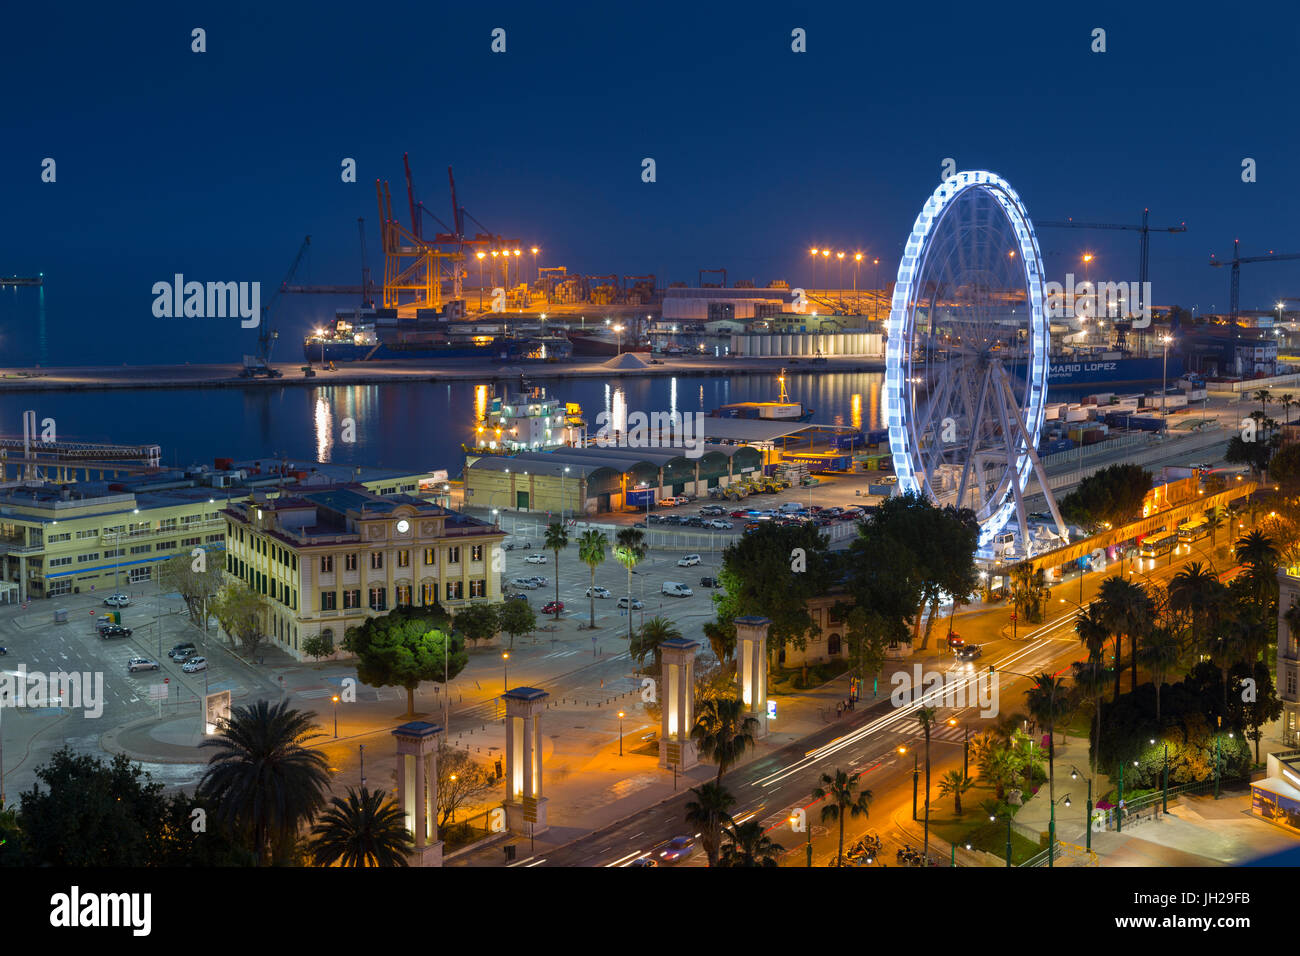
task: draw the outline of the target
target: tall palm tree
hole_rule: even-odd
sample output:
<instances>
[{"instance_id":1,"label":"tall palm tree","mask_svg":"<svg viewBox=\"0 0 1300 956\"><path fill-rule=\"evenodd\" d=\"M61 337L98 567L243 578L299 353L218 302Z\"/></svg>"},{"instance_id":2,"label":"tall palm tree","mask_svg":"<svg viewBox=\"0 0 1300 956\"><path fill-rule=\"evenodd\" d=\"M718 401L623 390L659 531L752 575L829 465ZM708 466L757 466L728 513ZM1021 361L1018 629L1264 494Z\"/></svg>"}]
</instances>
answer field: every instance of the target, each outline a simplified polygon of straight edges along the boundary
<instances>
[{"instance_id":1,"label":"tall palm tree","mask_svg":"<svg viewBox=\"0 0 1300 956\"><path fill-rule=\"evenodd\" d=\"M627 570L628 624L628 639L630 644L632 637L632 610L631 575L633 568L645 558L648 549L644 541L644 532L636 528L623 528L616 535L615 557Z\"/></svg>"},{"instance_id":2,"label":"tall palm tree","mask_svg":"<svg viewBox=\"0 0 1300 956\"><path fill-rule=\"evenodd\" d=\"M647 656L653 654L655 672L659 672L661 668L661 655L660 646L665 640L682 638L682 632L670 621L658 615L645 622L637 632L629 648L631 657L640 666L644 666L644 661Z\"/></svg>"},{"instance_id":3,"label":"tall palm tree","mask_svg":"<svg viewBox=\"0 0 1300 956\"><path fill-rule=\"evenodd\" d=\"M1251 641L1248 631L1238 620L1229 620L1221 623L1209 637L1208 648L1211 661L1219 668L1221 676L1223 712L1227 713L1228 675L1233 664L1250 658L1249 648Z\"/></svg>"},{"instance_id":4,"label":"tall palm tree","mask_svg":"<svg viewBox=\"0 0 1300 956\"><path fill-rule=\"evenodd\" d=\"M1289 408L1297 404L1295 397L1292 393L1283 393L1278 400L1284 411L1285 423L1289 424Z\"/></svg>"},{"instance_id":5,"label":"tall palm tree","mask_svg":"<svg viewBox=\"0 0 1300 956\"><path fill-rule=\"evenodd\" d=\"M1185 650L1184 643L1179 632L1171 626L1159 626L1152 629L1142 643L1141 658L1151 673L1156 692L1156 720L1159 724L1161 712L1161 690L1170 671L1181 660Z\"/></svg>"},{"instance_id":6,"label":"tall palm tree","mask_svg":"<svg viewBox=\"0 0 1300 956\"><path fill-rule=\"evenodd\" d=\"M928 841L930 806L931 780L931 756L930 751L932 727L937 719L937 708L929 707L920 707L917 712L925 736L925 769L924 834L923 855L928 862Z\"/></svg>"},{"instance_id":7,"label":"tall palm tree","mask_svg":"<svg viewBox=\"0 0 1300 956\"><path fill-rule=\"evenodd\" d=\"M722 847L719 867L749 867L774 868L779 866L778 858L785 848L768 837L759 821L750 819L746 823L734 826L723 832L729 841Z\"/></svg>"},{"instance_id":8,"label":"tall palm tree","mask_svg":"<svg viewBox=\"0 0 1300 956\"><path fill-rule=\"evenodd\" d=\"M589 566L590 574L590 587L589 592L590 614L590 628L594 629L594 603L595 599L594 588L594 578L596 567L605 561L608 541L604 533L594 530L587 530L579 539L579 556L581 561Z\"/></svg>"},{"instance_id":9,"label":"tall palm tree","mask_svg":"<svg viewBox=\"0 0 1300 956\"><path fill-rule=\"evenodd\" d=\"M1131 689L1135 691L1137 686L1136 646L1138 635L1148 628L1154 615L1154 610L1151 597L1140 583L1113 576L1102 582L1099 598L1103 619L1107 621L1108 628L1115 636L1115 699L1118 699L1123 668L1122 639L1126 634L1129 638L1132 662Z\"/></svg>"},{"instance_id":10,"label":"tall palm tree","mask_svg":"<svg viewBox=\"0 0 1300 956\"><path fill-rule=\"evenodd\" d=\"M1172 610L1186 614L1189 622L1192 649L1199 654L1201 636L1210 628L1214 627L1222 610L1224 589L1216 574L1199 562L1191 562L1175 574L1169 585L1169 603Z\"/></svg>"},{"instance_id":11,"label":"tall palm tree","mask_svg":"<svg viewBox=\"0 0 1300 956\"><path fill-rule=\"evenodd\" d=\"M736 801L733 795L717 782L707 782L691 790L697 799L686 804L684 821L701 834L700 838L710 866L716 866L718 862L722 830L725 825L735 825L729 811Z\"/></svg>"},{"instance_id":12,"label":"tall palm tree","mask_svg":"<svg viewBox=\"0 0 1300 956\"><path fill-rule=\"evenodd\" d=\"M264 865L271 864L275 849L281 849L295 839L301 825L313 818L324 804L329 778L325 755L304 745L319 735L310 713L289 708L287 701L273 705L262 699L253 704L234 708L229 719L221 724L217 736L203 741L200 746L217 749L197 787L200 798L212 801L217 819L232 831L242 836Z\"/></svg>"},{"instance_id":13,"label":"tall palm tree","mask_svg":"<svg viewBox=\"0 0 1300 956\"><path fill-rule=\"evenodd\" d=\"M1216 506L1206 511L1205 516L1206 520L1211 536L1211 548L1217 547L1217 533L1221 529L1228 523L1228 519L1222 508Z\"/></svg>"},{"instance_id":14,"label":"tall palm tree","mask_svg":"<svg viewBox=\"0 0 1300 956\"><path fill-rule=\"evenodd\" d=\"M1273 539L1259 530L1253 530L1236 540L1234 544L1234 556L1238 562L1256 567L1265 573L1276 574L1279 557L1279 550Z\"/></svg>"},{"instance_id":15,"label":"tall palm tree","mask_svg":"<svg viewBox=\"0 0 1300 956\"><path fill-rule=\"evenodd\" d=\"M701 759L715 762L718 768L716 782L720 787L723 774L740 759L743 754L754 746L754 736L759 728L758 720L744 713L742 700L734 697L709 698L702 702L696 721L690 732L691 739L696 745Z\"/></svg>"},{"instance_id":16,"label":"tall palm tree","mask_svg":"<svg viewBox=\"0 0 1300 956\"><path fill-rule=\"evenodd\" d=\"M1056 719L1068 713L1068 700L1064 687L1064 680L1045 672L1033 677L1033 684L1026 693L1026 705L1035 722L1041 726L1046 726L1048 734L1048 764L1049 800L1054 802L1054 726Z\"/></svg>"},{"instance_id":17,"label":"tall palm tree","mask_svg":"<svg viewBox=\"0 0 1300 956\"><path fill-rule=\"evenodd\" d=\"M868 816L873 795L870 790L858 790L858 774L851 777L843 770L836 769L834 777L824 772L821 776L821 784L813 792L814 800L827 800L821 811L822 823L839 820L838 866L843 867L844 859L844 826L846 817Z\"/></svg>"},{"instance_id":18,"label":"tall palm tree","mask_svg":"<svg viewBox=\"0 0 1300 956\"><path fill-rule=\"evenodd\" d=\"M1259 389L1254 393L1253 398L1261 403L1261 413L1266 415L1267 411L1267 406L1273 399L1270 392L1266 389Z\"/></svg>"},{"instance_id":19,"label":"tall palm tree","mask_svg":"<svg viewBox=\"0 0 1300 956\"><path fill-rule=\"evenodd\" d=\"M563 524L556 522L548 525L545 535L545 547L553 551L555 566L555 608L554 617L558 621L560 616L559 599L559 582L558 559L560 551L568 547L568 534Z\"/></svg>"},{"instance_id":20,"label":"tall palm tree","mask_svg":"<svg viewBox=\"0 0 1300 956\"><path fill-rule=\"evenodd\" d=\"M962 815L961 799L963 794L973 787L974 783L973 779L965 775L959 770L951 770L941 778L939 786L940 797L953 796L955 803L954 808L957 815Z\"/></svg>"},{"instance_id":21,"label":"tall palm tree","mask_svg":"<svg viewBox=\"0 0 1300 956\"><path fill-rule=\"evenodd\" d=\"M329 806L313 826L310 853L316 866L330 866L336 863L345 867L409 866L407 855L414 845L414 840L406 828L404 812L395 801L387 800L384 792L349 787L346 800L333 796Z\"/></svg>"},{"instance_id":22,"label":"tall palm tree","mask_svg":"<svg viewBox=\"0 0 1300 956\"><path fill-rule=\"evenodd\" d=\"M1012 567L1010 574L1010 587L1012 600L1016 611L1026 623L1037 623L1041 616L1045 587L1045 575L1041 568L1034 568L1027 560Z\"/></svg>"}]
</instances>

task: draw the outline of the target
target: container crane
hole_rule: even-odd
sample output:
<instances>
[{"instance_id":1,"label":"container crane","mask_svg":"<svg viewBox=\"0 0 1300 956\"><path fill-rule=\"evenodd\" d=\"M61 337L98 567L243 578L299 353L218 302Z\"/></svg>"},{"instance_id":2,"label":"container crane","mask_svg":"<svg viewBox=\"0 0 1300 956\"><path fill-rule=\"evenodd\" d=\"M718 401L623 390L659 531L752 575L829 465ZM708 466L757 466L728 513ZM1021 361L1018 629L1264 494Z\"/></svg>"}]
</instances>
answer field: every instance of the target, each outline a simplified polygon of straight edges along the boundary
<instances>
[{"instance_id":1,"label":"container crane","mask_svg":"<svg viewBox=\"0 0 1300 956\"><path fill-rule=\"evenodd\" d=\"M1174 234L1188 231L1185 223L1175 226L1150 226L1148 221L1149 209L1144 209L1141 224L1084 223L1069 219L1062 221L1038 221L1033 224L1038 227L1119 230L1137 231L1141 233L1139 252L1139 282L1145 284L1149 279L1149 238L1151 232L1162 232Z\"/></svg>"},{"instance_id":2,"label":"container crane","mask_svg":"<svg viewBox=\"0 0 1300 956\"><path fill-rule=\"evenodd\" d=\"M364 218L358 217L362 271L362 281L360 286L346 285L282 285L279 291L286 294L356 295L361 297L362 308L373 308L376 295L378 291L372 278L367 259L364 226Z\"/></svg>"},{"instance_id":3,"label":"container crane","mask_svg":"<svg viewBox=\"0 0 1300 956\"><path fill-rule=\"evenodd\" d=\"M721 288L726 288L727 284L726 269L705 269L699 271L699 276L698 280L700 288L711 287L717 286L705 286L703 282L703 276L707 274L711 275L716 274L721 274L722 280Z\"/></svg>"},{"instance_id":4,"label":"container crane","mask_svg":"<svg viewBox=\"0 0 1300 956\"><path fill-rule=\"evenodd\" d=\"M1266 256L1239 257L1239 240L1234 240L1234 251L1233 258L1229 261L1221 261L1211 255L1210 266L1217 267L1231 265L1230 299L1231 319L1235 326L1239 315L1240 265L1263 262L1295 260L1300 259L1300 254L1288 254L1276 255L1271 252Z\"/></svg>"},{"instance_id":5,"label":"container crane","mask_svg":"<svg viewBox=\"0 0 1300 956\"><path fill-rule=\"evenodd\" d=\"M271 326L275 308L278 304L280 290L286 287L292 279L309 249L311 238L306 236L280 286L273 295L270 302L263 307L258 336L258 350L256 356L244 355L243 360L243 367L239 373L242 378L252 378L262 375L273 378L280 378L282 373L270 366L271 351L278 334Z\"/></svg>"}]
</instances>

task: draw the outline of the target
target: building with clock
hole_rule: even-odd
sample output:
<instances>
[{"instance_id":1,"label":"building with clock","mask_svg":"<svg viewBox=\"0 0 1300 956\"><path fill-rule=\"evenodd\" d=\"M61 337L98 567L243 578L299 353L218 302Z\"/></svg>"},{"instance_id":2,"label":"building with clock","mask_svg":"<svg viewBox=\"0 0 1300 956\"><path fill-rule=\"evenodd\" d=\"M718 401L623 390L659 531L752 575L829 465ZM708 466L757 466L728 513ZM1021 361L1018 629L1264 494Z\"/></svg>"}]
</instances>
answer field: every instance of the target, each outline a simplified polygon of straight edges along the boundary
<instances>
[{"instance_id":1,"label":"building with clock","mask_svg":"<svg viewBox=\"0 0 1300 956\"><path fill-rule=\"evenodd\" d=\"M240 580L268 599L267 637L299 660L303 658L302 643L317 634L337 648L348 628L397 607L442 605L450 611L473 602L500 602L501 544L505 535L497 526L405 494L382 496L353 483L272 499L258 496L226 507L226 576Z\"/></svg>"}]
</instances>

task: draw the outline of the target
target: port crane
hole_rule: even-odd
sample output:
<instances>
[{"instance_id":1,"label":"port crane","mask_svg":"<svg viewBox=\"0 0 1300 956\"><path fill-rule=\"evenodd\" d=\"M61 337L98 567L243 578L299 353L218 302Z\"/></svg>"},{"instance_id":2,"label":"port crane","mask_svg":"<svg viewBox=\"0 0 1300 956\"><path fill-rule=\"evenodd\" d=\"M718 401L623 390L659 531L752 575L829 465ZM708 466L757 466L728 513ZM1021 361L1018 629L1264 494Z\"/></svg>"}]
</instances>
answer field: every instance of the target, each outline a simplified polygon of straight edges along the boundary
<instances>
[{"instance_id":1,"label":"port crane","mask_svg":"<svg viewBox=\"0 0 1300 956\"><path fill-rule=\"evenodd\" d=\"M1286 254L1276 255L1271 252L1265 256L1239 257L1239 240L1234 239L1234 249L1233 258L1227 261L1219 260L1212 254L1210 265L1216 268L1231 264L1230 301L1231 319L1235 326L1239 315L1239 302L1240 268L1241 264L1249 264L1262 262L1296 260L1300 258L1300 254Z\"/></svg>"},{"instance_id":2,"label":"port crane","mask_svg":"<svg viewBox=\"0 0 1300 956\"><path fill-rule=\"evenodd\" d=\"M311 237L307 234L279 288L273 294L270 302L263 307L258 334L258 348L256 356L244 355L243 360L243 367L239 373L242 378L252 378L262 375L272 378L279 378L283 374L270 365L271 352L278 333L272 327L272 319L276 305L278 305L280 289L285 288L292 279L309 249Z\"/></svg>"},{"instance_id":3,"label":"port crane","mask_svg":"<svg viewBox=\"0 0 1300 956\"><path fill-rule=\"evenodd\" d=\"M724 267L719 269L705 269L699 270L698 284L700 288L712 287L716 288L718 286L705 286L703 280L704 275L709 275L720 274L722 278L721 288L726 288L727 284L726 271Z\"/></svg>"},{"instance_id":4,"label":"port crane","mask_svg":"<svg viewBox=\"0 0 1300 956\"><path fill-rule=\"evenodd\" d=\"M1149 279L1149 240L1151 232L1162 232L1172 234L1186 232L1187 228L1184 222L1176 226L1149 226L1149 209L1143 209L1142 224L1084 223L1069 219L1062 221L1038 221L1033 224L1038 227L1118 230L1137 231L1141 233L1139 252L1139 283L1146 283Z\"/></svg>"},{"instance_id":5,"label":"port crane","mask_svg":"<svg viewBox=\"0 0 1300 956\"><path fill-rule=\"evenodd\" d=\"M358 295L361 297L362 307L373 307L375 298L378 291L373 281L367 261L364 222L364 218L358 217L361 254L362 277L361 286L343 285L293 285L283 284L278 291L288 294Z\"/></svg>"}]
</instances>

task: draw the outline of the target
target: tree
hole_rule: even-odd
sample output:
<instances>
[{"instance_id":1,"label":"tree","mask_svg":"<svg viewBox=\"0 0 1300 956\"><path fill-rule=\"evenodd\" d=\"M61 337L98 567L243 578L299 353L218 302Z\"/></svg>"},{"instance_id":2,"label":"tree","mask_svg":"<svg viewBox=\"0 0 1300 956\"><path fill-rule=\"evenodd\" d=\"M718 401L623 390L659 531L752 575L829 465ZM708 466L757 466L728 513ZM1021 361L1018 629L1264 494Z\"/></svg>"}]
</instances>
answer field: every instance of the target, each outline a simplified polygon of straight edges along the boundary
<instances>
[{"instance_id":1,"label":"tree","mask_svg":"<svg viewBox=\"0 0 1300 956\"><path fill-rule=\"evenodd\" d=\"M217 820L244 841L265 866L292 847L301 826L315 816L322 807L329 783L328 762L323 754L305 745L319 735L310 713L290 708L287 703L270 704L262 699L253 704L234 708L229 719L221 724L216 737L204 740L199 746L216 749L197 788L199 796L212 802Z\"/></svg>"},{"instance_id":2,"label":"tree","mask_svg":"<svg viewBox=\"0 0 1300 956\"><path fill-rule=\"evenodd\" d=\"M1261 415L1267 415L1267 406L1273 399L1270 392L1266 389L1259 389L1253 394L1253 399L1260 402L1261 406Z\"/></svg>"},{"instance_id":3,"label":"tree","mask_svg":"<svg viewBox=\"0 0 1300 956\"><path fill-rule=\"evenodd\" d=\"M211 611L227 634L238 641L249 655L255 654L257 648L265 638L264 626L266 613L269 606L264 596L254 591L242 581L232 581L223 586L212 603Z\"/></svg>"},{"instance_id":4,"label":"tree","mask_svg":"<svg viewBox=\"0 0 1300 956\"><path fill-rule=\"evenodd\" d=\"M931 731L937 717L937 708L923 706L917 709L917 715L923 730L925 742L925 769L924 834L923 855L928 864L928 845L931 785Z\"/></svg>"},{"instance_id":5,"label":"tree","mask_svg":"<svg viewBox=\"0 0 1300 956\"><path fill-rule=\"evenodd\" d=\"M609 541L603 533L595 530L588 530L579 538L579 559L589 567L590 573L589 601L590 605L590 628L595 629L594 607L595 605L594 580L596 569L605 559Z\"/></svg>"},{"instance_id":6,"label":"tree","mask_svg":"<svg viewBox=\"0 0 1300 956\"><path fill-rule=\"evenodd\" d=\"M644 541L645 535L639 528L623 528L616 534L615 557L627 571L628 625L628 640L630 645L632 639L631 576L633 569L647 556L648 548Z\"/></svg>"},{"instance_id":7,"label":"tree","mask_svg":"<svg viewBox=\"0 0 1300 956\"><path fill-rule=\"evenodd\" d=\"M685 822L698 832L710 866L718 865L721 833L725 825L735 825L729 811L735 804L735 797L718 782L705 782L700 787L690 789L697 799L687 803L685 810Z\"/></svg>"},{"instance_id":8,"label":"tree","mask_svg":"<svg viewBox=\"0 0 1300 956\"><path fill-rule=\"evenodd\" d=\"M301 651L318 662L321 658L333 654L334 650L333 640L318 633L304 638L301 643Z\"/></svg>"},{"instance_id":9,"label":"tree","mask_svg":"<svg viewBox=\"0 0 1300 956\"><path fill-rule=\"evenodd\" d=\"M1041 623L1046 601L1047 588L1043 569L1034 567L1032 563L1025 561L1012 566L1009 577L1010 591L1016 614L1027 623Z\"/></svg>"},{"instance_id":10,"label":"tree","mask_svg":"<svg viewBox=\"0 0 1300 956\"><path fill-rule=\"evenodd\" d=\"M166 807L162 784L121 753L106 764L93 755L75 754L65 745L35 772L40 784L20 795L20 811L12 828L21 831L21 844L28 865L85 868L143 866L154 864L162 853L161 838Z\"/></svg>"},{"instance_id":11,"label":"tree","mask_svg":"<svg viewBox=\"0 0 1300 956\"><path fill-rule=\"evenodd\" d=\"M784 847L769 838L758 820L751 820L725 830L724 834L730 841L723 845L718 866L725 867L775 868L779 866L778 859L779 855L784 852Z\"/></svg>"},{"instance_id":12,"label":"tree","mask_svg":"<svg viewBox=\"0 0 1300 956\"><path fill-rule=\"evenodd\" d=\"M516 600L509 600L499 607L498 617L500 630L510 636L510 649L514 648L515 637L531 633L537 628L536 613L526 601Z\"/></svg>"},{"instance_id":13,"label":"tree","mask_svg":"<svg viewBox=\"0 0 1300 956\"><path fill-rule=\"evenodd\" d=\"M695 742L700 758L717 764L717 781L720 787L723 774L754 746L754 736L759 727L758 720L744 713L742 700L734 697L706 700L698 710L696 721L690 732L691 739Z\"/></svg>"},{"instance_id":14,"label":"tree","mask_svg":"<svg viewBox=\"0 0 1300 956\"><path fill-rule=\"evenodd\" d=\"M1222 508L1215 506L1205 512L1205 517L1211 536L1211 548L1217 547L1217 533L1224 527L1227 522L1227 518Z\"/></svg>"},{"instance_id":15,"label":"tree","mask_svg":"<svg viewBox=\"0 0 1300 956\"><path fill-rule=\"evenodd\" d=\"M1284 420L1287 425L1290 419L1289 412L1290 407L1297 404L1295 397L1292 393L1283 393L1278 400L1284 411Z\"/></svg>"},{"instance_id":16,"label":"tree","mask_svg":"<svg viewBox=\"0 0 1300 956\"><path fill-rule=\"evenodd\" d=\"M1115 636L1115 697L1118 699L1123 668L1122 637L1128 635L1132 654L1132 688L1137 689L1137 637L1149 628L1154 618L1154 607L1150 596L1142 585L1114 574L1101 583L1099 599L1102 617L1106 622L1108 630Z\"/></svg>"},{"instance_id":17,"label":"tree","mask_svg":"<svg viewBox=\"0 0 1300 956\"><path fill-rule=\"evenodd\" d=\"M437 760L439 826L444 826L455 817L456 812L467 805L473 806L485 795L493 791L496 785L495 780L482 766L473 760L468 750L455 749L444 741L440 741Z\"/></svg>"},{"instance_id":18,"label":"tree","mask_svg":"<svg viewBox=\"0 0 1300 956\"><path fill-rule=\"evenodd\" d=\"M825 772L821 776L821 783L811 794L816 801L826 801L821 810L821 822L839 821L839 832L837 866L844 867L844 826L846 817L851 816L855 818L869 815L869 807L874 795L870 790L859 790L858 773L851 777L844 770L836 769L833 777Z\"/></svg>"},{"instance_id":19,"label":"tree","mask_svg":"<svg viewBox=\"0 0 1300 956\"><path fill-rule=\"evenodd\" d=\"M372 686L399 686L407 691L407 720L415 719L414 693L422 681L448 682L459 674L469 662L463 640L451 632L445 613L424 608L398 607L386 615L369 618L357 630L351 641L357 660L357 674L361 681Z\"/></svg>"},{"instance_id":20,"label":"tree","mask_svg":"<svg viewBox=\"0 0 1300 956\"><path fill-rule=\"evenodd\" d=\"M669 639L678 639L682 637L680 630L670 621L662 617L656 616L645 622L637 632L629 648L631 657L643 669L645 658L653 654L654 673L658 675L661 671L661 657L660 644Z\"/></svg>"},{"instance_id":21,"label":"tree","mask_svg":"<svg viewBox=\"0 0 1300 956\"><path fill-rule=\"evenodd\" d=\"M1069 711L1069 698L1064 688L1064 680L1044 671L1033 678L1033 684L1026 693L1026 707L1037 724L1046 726L1048 734L1048 766L1049 794L1054 800L1054 727L1057 719L1065 716Z\"/></svg>"},{"instance_id":22,"label":"tree","mask_svg":"<svg viewBox=\"0 0 1300 956\"><path fill-rule=\"evenodd\" d=\"M889 619L874 609L855 606L851 609L839 608L846 622L846 635L851 659L859 677L864 680L867 675L876 679L884 666L886 648L889 643L899 641L906 633L905 623L899 619Z\"/></svg>"},{"instance_id":23,"label":"tree","mask_svg":"<svg viewBox=\"0 0 1300 956\"><path fill-rule=\"evenodd\" d=\"M1199 562L1191 562L1175 574L1169 584L1169 603L1172 610L1186 616L1190 630L1191 647L1195 655L1200 653L1201 637L1216 626L1223 610L1226 592L1217 575Z\"/></svg>"},{"instance_id":24,"label":"tree","mask_svg":"<svg viewBox=\"0 0 1300 956\"><path fill-rule=\"evenodd\" d=\"M960 817L963 812L961 802L962 795L974 786L974 779L964 775L960 770L951 770L940 779L939 791L941 797L952 796L954 800L954 811Z\"/></svg>"},{"instance_id":25,"label":"tree","mask_svg":"<svg viewBox=\"0 0 1300 956\"><path fill-rule=\"evenodd\" d=\"M329 805L313 827L309 851L316 866L328 866L336 864L345 867L409 866L407 854L414 848L414 841L406 826L404 812L398 803L387 799L384 791L372 791L364 787L359 791L349 786L346 799L333 796Z\"/></svg>"},{"instance_id":26,"label":"tree","mask_svg":"<svg viewBox=\"0 0 1300 956\"><path fill-rule=\"evenodd\" d=\"M1112 636L1103 610L1098 602L1081 609L1075 620L1075 631L1088 653L1086 665L1081 667L1078 662L1074 665L1076 686L1083 686L1092 693L1094 710L1095 738L1100 740L1102 700L1107 672L1104 666L1104 648Z\"/></svg>"},{"instance_id":27,"label":"tree","mask_svg":"<svg viewBox=\"0 0 1300 956\"><path fill-rule=\"evenodd\" d=\"M1183 640L1177 630L1169 626L1159 626L1153 628L1142 642L1142 647L1139 657L1151 674L1156 693L1156 721L1160 721L1160 694L1169 673L1182 658L1185 650Z\"/></svg>"},{"instance_id":28,"label":"tree","mask_svg":"<svg viewBox=\"0 0 1300 956\"><path fill-rule=\"evenodd\" d=\"M198 554L187 553L174 555L159 567L158 578L161 592L177 591L184 600L191 623L207 628L207 612L211 602L221 590L223 582L223 562L221 557L224 552L219 550L212 553L200 549Z\"/></svg>"},{"instance_id":29,"label":"tree","mask_svg":"<svg viewBox=\"0 0 1300 956\"><path fill-rule=\"evenodd\" d=\"M545 547L553 551L555 568L555 620L559 620L560 615L559 606L559 573L558 566L559 552L568 547L568 535L562 523L555 522L548 525L545 535Z\"/></svg>"},{"instance_id":30,"label":"tree","mask_svg":"<svg viewBox=\"0 0 1300 956\"><path fill-rule=\"evenodd\" d=\"M1077 488L1063 498L1059 506L1062 515L1066 520L1091 529L1108 522L1115 525L1119 525L1139 515L1146 495L1152 487L1152 476L1139 466L1131 464L1117 464L1103 468L1083 479Z\"/></svg>"},{"instance_id":31,"label":"tree","mask_svg":"<svg viewBox=\"0 0 1300 956\"><path fill-rule=\"evenodd\" d=\"M499 618L501 606L478 603L463 606L454 613L454 627L476 645L480 641L492 640L500 629Z\"/></svg>"}]
</instances>

